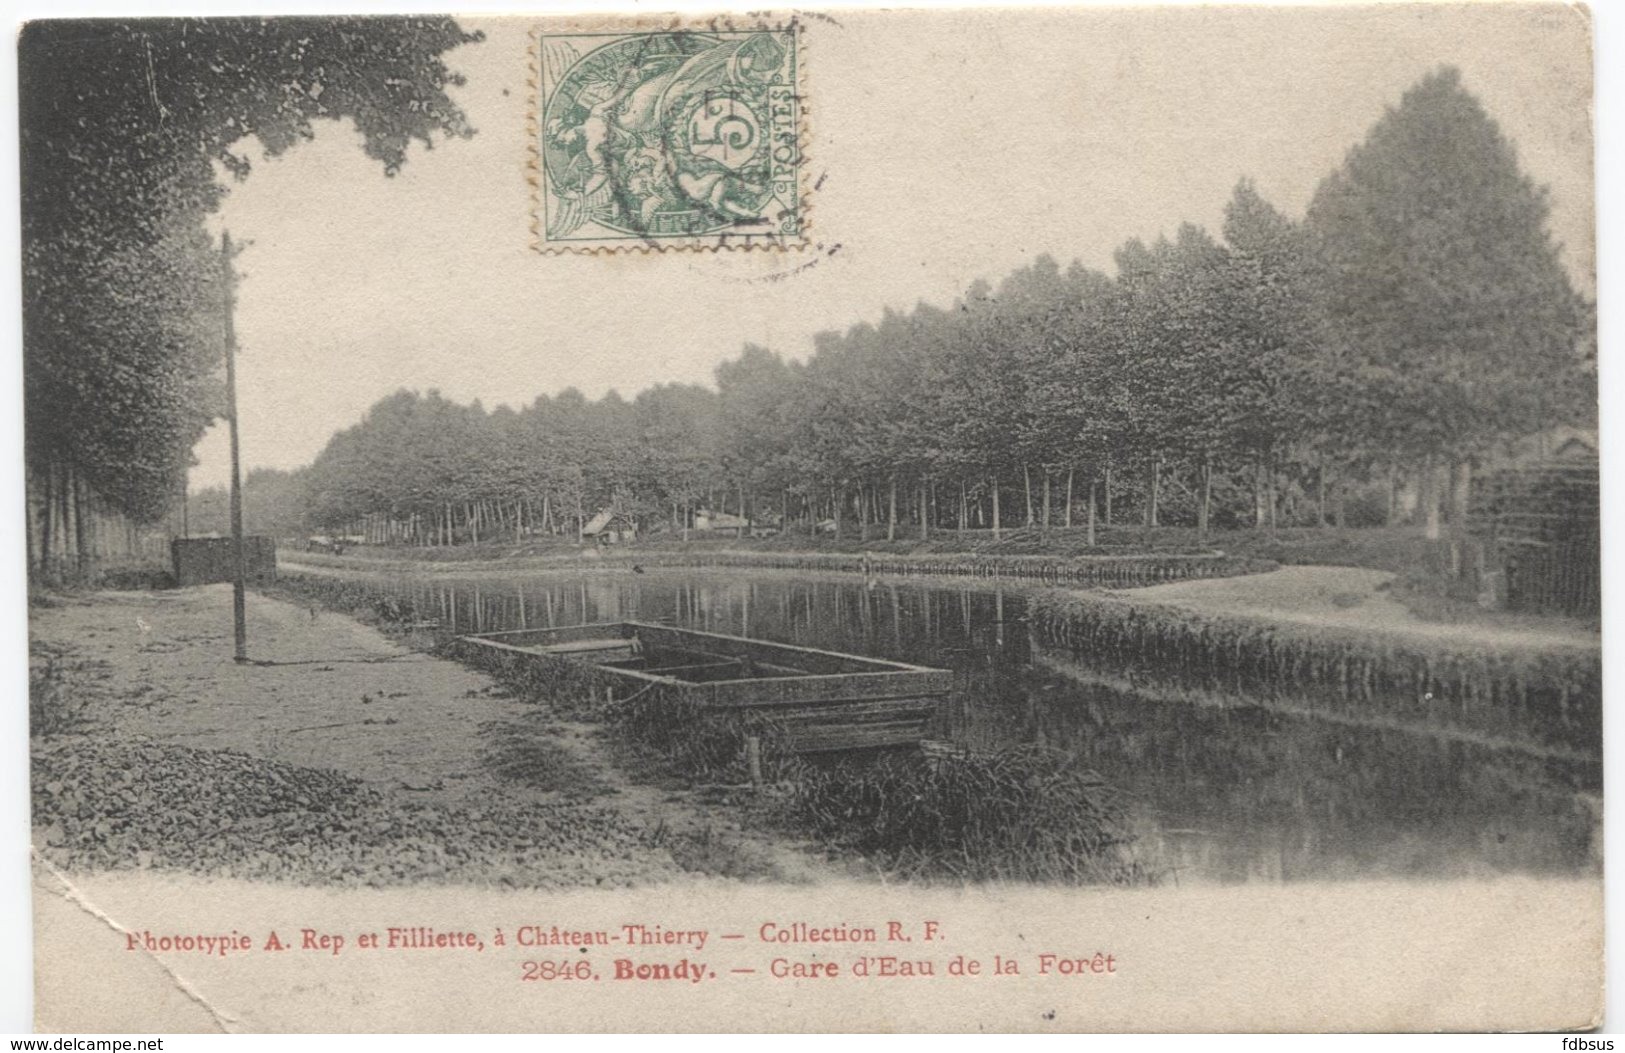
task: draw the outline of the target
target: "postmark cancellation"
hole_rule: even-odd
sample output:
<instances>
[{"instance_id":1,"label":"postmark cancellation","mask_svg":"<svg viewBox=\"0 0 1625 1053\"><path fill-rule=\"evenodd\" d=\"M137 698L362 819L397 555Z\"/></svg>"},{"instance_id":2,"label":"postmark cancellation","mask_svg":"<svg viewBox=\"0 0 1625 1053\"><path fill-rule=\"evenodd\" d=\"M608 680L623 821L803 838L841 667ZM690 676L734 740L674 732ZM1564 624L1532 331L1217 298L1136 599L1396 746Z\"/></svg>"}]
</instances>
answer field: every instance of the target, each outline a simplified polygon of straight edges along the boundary
<instances>
[{"instance_id":1,"label":"postmark cancellation","mask_svg":"<svg viewBox=\"0 0 1625 1053\"><path fill-rule=\"evenodd\" d=\"M791 19L781 23L567 27L538 26L532 33L531 165L533 246L542 253L789 248L801 245L807 228L799 26Z\"/></svg>"}]
</instances>

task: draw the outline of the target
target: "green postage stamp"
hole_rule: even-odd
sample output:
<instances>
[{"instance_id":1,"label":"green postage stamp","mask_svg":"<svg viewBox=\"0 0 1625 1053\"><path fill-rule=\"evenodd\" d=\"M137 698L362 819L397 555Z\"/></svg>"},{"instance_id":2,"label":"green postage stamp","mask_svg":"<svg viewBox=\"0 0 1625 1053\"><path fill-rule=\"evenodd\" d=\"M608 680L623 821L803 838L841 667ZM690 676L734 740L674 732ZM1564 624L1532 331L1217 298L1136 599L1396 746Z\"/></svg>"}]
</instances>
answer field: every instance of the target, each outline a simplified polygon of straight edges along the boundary
<instances>
[{"instance_id":1,"label":"green postage stamp","mask_svg":"<svg viewBox=\"0 0 1625 1053\"><path fill-rule=\"evenodd\" d=\"M533 227L535 248L543 252L794 247L801 245L807 225L802 170L803 128L797 26L791 21L778 25L643 29L635 31L556 31L544 26L534 32Z\"/></svg>"}]
</instances>

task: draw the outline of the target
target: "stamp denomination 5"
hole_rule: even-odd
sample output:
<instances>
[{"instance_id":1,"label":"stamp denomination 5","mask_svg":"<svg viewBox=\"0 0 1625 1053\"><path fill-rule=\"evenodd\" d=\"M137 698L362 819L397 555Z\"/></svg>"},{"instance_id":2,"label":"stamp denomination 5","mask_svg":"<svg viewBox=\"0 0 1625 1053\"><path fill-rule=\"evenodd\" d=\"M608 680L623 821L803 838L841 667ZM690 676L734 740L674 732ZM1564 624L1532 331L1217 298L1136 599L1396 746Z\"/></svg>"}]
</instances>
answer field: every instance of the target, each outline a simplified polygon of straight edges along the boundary
<instances>
[{"instance_id":1,"label":"stamp denomination 5","mask_svg":"<svg viewBox=\"0 0 1625 1053\"><path fill-rule=\"evenodd\" d=\"M802 114L797 24L649 29L592 32L539 29L534 35L535 82L532 173L535 247L544 252L785 247L799 245L806 227L802 182Z\"/></svg>"}]
</instances>

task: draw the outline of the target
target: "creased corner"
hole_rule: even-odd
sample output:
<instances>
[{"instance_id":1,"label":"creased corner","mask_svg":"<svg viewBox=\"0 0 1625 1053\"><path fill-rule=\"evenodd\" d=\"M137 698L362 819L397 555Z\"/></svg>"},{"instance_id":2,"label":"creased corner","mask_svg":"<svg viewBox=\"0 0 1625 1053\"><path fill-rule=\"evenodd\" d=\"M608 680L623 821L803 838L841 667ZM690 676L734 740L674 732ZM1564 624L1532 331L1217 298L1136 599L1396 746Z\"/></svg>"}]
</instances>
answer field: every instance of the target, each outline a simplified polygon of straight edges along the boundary
<instances>
[{"instance_id":1,"label":"creased corner","mask_svg":"<svg viewBox=\"0 0 1625 1053\"><path fill-rule=\"evenodd\" d=\"M58 887L52 891L103 923L119 934L129 936L130 932L109 914L90 900L66 873L54 866L43 857L36 846L31 846L31 857L37 873L44 871L54 879ZM142 952L169 977L178 990L207 1013L221 1033L234 1033L241 1024L241 1020L235 1015L215 1005L189 981L155 953L142 948Z\"/></svg>"}]
</instances>

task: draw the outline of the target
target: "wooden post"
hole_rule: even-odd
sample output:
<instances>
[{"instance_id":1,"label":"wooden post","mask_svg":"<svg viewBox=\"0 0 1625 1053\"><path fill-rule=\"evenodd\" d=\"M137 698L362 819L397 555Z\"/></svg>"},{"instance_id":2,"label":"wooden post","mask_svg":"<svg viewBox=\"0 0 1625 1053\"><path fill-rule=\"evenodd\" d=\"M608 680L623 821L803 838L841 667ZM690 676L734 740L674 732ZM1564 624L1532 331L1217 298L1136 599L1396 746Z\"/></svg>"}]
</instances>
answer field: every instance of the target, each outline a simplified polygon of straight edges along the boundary
<instances>
[{"instance_id":1,"label":"wooden post","mask_svg":"<svg viewBox=\"0 0 1625 1053\"><path fill-rule=\"evenodd\" d=\"M761 759L761 743L758 735L747 735L745 742L745 756L750 780L753 786L760 786L764 780Z\"/></svg>"},{"instance_id":2,"label":"wooden post","mask_svg":"<svg viewBox=\"0 0 1625 1053\"><path fill-rule=\"evenodd\" d=\"M1143 522L1146 527L1159 527L1159 511L1161 458L1160 453L1154 456L1150 472L1147 503L1143 516Z\"/></svg>"},{"instance_id":3,"label":"wooden post","mask_svg":"<svg viewBox=\"0 0 1625 1053\"><path fill-rule=\"evenodd\" d=\"M1266 475L1266 494L1268 505L1269 528L1273 531L1278 528L1278 482L1276 465L1271 460Z\"/></svg>"},{"instance_id":4,"label":"wooden post","mask_svg":"<svg viewBox=\"0 0 1625 1053\"><path fill-rule=\"evenodd\" d=\"M235 275L232 265L232 249L229 232L222 235L222 273L224 285L224 337L227 378L227 410L230 444L230 522L233 541L234 562L233 581L234 659L239 665L248 662L245 601L245 549L242 514L238 409L235 370L236 342L234 326L235 292Z\"/></svg>"},{"instance_id":5,"label":"wooden post","mask_svg":"<svg viewBox=\"0 0 1625 1053\"><path fill-rule=\"evenodd\" d=\"M1204 452L1200 473L1200 492L1198 510L1198 533L1201 541L1206 542L1209 536L1211 507L1212 471L1210 455Z\"/></svg>"},{"instance_id":6,"label":"wooden post","mask_svg":"<svg viewBox=\"0 0 1625 1053\"><path fill-rule=\"evenodd\" d=\"M1421 471L1420 490L1420 499L1424 530L1424 536L1429 540L1438 540L1441 535L1440 507L1438 479L1438 466L1431 453L1424 457Z\"/></svg>"},{"instance_id":7,"label":"wooden post","mask_svg":"<svg viewBox=\"0 0 1625 1053\"><path fill-rule=\"evenodd\" d=\"M1327 511L1327 473L1324 454L1317 459L1317 483L1316 506L1317 526L1323 529L1328 526Z\"/></svg>"}]
</instances>

